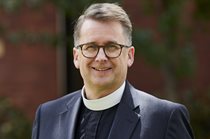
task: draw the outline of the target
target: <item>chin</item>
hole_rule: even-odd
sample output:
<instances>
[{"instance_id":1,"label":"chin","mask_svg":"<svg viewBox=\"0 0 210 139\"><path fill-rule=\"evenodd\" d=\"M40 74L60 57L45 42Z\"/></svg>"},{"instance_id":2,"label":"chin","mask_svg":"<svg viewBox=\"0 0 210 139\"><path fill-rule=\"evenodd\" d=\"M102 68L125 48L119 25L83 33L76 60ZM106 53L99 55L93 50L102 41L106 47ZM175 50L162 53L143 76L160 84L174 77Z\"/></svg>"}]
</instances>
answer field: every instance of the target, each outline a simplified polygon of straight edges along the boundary
<instances>
[{"instance_id":1,"label":"chin","mask_svg":"<svg viewBox=\"0 0 210 139\"><path fill-rule=\"evenodd\" d=\"M110 80L106 79L94 79L93 84L97 86L102 86L113 85L113 81L109 79Z\"/></svg>"}]
</instances>

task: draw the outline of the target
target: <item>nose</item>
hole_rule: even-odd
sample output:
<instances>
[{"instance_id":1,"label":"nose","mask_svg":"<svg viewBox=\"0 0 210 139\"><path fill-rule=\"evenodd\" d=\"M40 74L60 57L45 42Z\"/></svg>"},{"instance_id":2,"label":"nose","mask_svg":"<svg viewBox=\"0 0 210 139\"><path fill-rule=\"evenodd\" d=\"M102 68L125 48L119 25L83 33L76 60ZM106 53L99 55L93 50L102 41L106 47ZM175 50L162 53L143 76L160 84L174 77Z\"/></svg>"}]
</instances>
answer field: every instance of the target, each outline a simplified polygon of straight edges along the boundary
<instances>
[{"instance_id":1,"label":"nose","mask_svg":"<svg viewBox=\"0 0 210 139\"><path fill-rule=\"evenodd\" d=\"M97 61L104 61L108 60L108 59L103 49L104 48L99 48L99 51L95 59Z\"/></svg>"}]
</instances>

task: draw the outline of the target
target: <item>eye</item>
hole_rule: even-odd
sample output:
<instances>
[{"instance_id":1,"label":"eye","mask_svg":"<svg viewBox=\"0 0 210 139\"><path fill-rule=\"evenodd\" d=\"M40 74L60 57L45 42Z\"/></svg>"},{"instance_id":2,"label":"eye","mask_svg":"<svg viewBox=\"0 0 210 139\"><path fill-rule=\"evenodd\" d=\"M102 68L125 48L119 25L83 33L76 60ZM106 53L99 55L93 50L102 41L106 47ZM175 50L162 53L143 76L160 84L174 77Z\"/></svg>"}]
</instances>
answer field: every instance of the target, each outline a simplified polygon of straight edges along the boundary
<instances>
[{"instance_id":1,"label":"eye","mask_svg":"<svg viewBox=\"0 0 210 139\"><path fill-rule=\"evenodd\" d=\"M110 44L106 46L106 51L113 52L114 51L118 51L120 48L120 46L116 44Z\"/></svg>"},{"instance_id":2,"label":"eye","mask_svg":"<svg viewBox=\"0 0 210 139\"><path fill-rule=\"evenodd\" d=\"M83 45L83 50L85 51L92 52L97 51L98 47L96 45L92 44L85 44L87 45Z\"/></svg>"}]
</instances>

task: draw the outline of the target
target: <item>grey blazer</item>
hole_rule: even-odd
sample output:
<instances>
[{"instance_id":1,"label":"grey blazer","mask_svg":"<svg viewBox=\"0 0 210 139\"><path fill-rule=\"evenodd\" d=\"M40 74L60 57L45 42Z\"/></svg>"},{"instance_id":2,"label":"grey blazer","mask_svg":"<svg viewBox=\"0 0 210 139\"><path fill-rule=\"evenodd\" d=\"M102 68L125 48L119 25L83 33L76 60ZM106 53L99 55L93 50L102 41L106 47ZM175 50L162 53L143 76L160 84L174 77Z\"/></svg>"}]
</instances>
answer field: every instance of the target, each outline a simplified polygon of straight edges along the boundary
<instances>
[{"instance_id":1,"label":"grey blazer","mask_svg":"<svg viewBox=\"0 0 210 139\"><path fill-rule=\"evenodd\" d=\"M111 129L109 135L108 139L194 139L193 134L189 122L189 117L187 109L182 105L157 98L134 88L134 87L127 82L124 93L116 113L114 121ZM32 134L32 139L74 139L74 135L76 126L77 117L80 105L82 100L81 97L81 89L58 99L43 104L39 106L36 113L36 117L34 122Z\"/></svg>"}]
</instances>

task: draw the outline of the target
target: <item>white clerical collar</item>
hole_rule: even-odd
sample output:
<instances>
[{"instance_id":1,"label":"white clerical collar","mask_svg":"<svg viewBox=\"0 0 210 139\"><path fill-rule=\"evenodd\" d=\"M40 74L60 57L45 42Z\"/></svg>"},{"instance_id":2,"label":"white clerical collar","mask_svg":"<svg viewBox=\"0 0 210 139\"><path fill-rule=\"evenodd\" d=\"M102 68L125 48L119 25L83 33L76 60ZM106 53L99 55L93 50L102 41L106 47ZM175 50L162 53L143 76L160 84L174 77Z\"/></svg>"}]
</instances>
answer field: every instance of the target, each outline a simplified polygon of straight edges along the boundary
<instances>
[{"instance_id":1,"label":"white clerical collar","mask_svg":"<svg viewBox=\"0 0 210 139\"><path fill-rule=\"evenodd\" d=\"M107 109L112 107L118 104L120 101L122 97L125 87L125 81L117 90L110 94L104 97L98 99L90 100L86 99L84 93L84 87L83 87L81 92L83 101L85 106L89 109L94 111L98 111Z\"/></svg>"}]
</instances>

